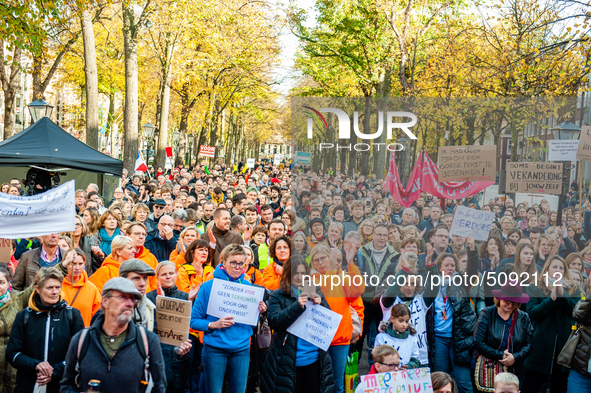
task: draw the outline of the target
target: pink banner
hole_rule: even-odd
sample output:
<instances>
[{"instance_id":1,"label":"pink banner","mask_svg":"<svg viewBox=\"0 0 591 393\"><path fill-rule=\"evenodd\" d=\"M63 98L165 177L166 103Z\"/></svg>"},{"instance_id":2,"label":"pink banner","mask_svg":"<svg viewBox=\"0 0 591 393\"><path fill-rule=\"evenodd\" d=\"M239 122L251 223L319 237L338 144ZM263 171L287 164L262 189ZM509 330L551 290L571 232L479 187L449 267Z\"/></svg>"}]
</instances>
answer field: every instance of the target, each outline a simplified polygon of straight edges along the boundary
<instances>
[{"instance_id":1,"label":"pink banner","mask_svg":"<svg viewBox=\"0 0 591 393\"><path fill-rule=\"evenodd\" d=\"M436 197L454 200L469 197L496 183L491 181L487 182L479 181L450 182L438 183L438 167L430 158L426 152L422 152L414 168L406 188L407 189L403 189L400 179L393 151L390 157L390 165L388 174L386 180L386 187L390 192L393 198L405 207L409 207L420 197L420 193L425 192Z\"/></svg>"}]
</instances>

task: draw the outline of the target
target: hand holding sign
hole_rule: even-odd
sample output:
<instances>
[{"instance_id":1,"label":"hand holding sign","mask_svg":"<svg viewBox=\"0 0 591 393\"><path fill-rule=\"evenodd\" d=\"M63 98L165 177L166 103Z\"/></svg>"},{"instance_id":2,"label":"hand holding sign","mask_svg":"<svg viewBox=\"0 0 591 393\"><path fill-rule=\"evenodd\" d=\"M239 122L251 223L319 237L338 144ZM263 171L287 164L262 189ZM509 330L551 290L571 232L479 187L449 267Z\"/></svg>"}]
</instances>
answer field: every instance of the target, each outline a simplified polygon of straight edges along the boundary
<instances>
[{"instance_id":1,"label":"hand holding sign","mask_svg":"<svg viewBox=\"0 0 591 393\"><path fill-rule=\"evenodd\" d=\"M234 325L234 320L233 322L234 317L225 317L221 318L216 321L209 324L209 328L213 330L214 329L221 329L229 327L233 325Z\"/></svg>"}]
</instances>

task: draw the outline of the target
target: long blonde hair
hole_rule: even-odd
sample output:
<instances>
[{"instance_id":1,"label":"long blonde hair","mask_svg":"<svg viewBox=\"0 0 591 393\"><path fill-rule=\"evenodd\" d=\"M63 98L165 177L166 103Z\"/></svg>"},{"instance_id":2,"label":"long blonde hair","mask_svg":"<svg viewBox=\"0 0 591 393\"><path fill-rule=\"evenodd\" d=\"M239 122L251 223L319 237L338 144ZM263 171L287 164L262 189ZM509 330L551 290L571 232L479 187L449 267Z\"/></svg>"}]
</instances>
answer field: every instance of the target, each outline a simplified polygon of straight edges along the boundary
<instances>
[{"instance_id":1,"label":"long blonde hair","mask_svg":"<svg viewBox=\"0 0 591 393\"><path fill-rule=\"evenodd\" d=\"M564 259L558 255L553 255L547 259L544 265L541 273L538 279L538 286L545 292L550 292L551 290L546 284L546 282L549 278L547 274L550 266L556 260L558 260L563 264L564 270L563 282L570 282L574 284L566 291L571 295L574 295L578 288L574 283L571 276L567 265Z\"/></svg>"}]
</instances>

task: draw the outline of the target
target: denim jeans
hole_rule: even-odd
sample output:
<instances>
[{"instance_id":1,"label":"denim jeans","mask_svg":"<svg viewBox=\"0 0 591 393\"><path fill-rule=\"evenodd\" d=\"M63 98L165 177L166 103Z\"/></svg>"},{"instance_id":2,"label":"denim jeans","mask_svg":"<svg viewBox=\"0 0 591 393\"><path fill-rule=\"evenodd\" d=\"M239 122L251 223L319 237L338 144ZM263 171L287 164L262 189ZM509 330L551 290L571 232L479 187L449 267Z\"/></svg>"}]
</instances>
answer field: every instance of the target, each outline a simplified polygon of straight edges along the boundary
<instances>
[{"instance_id":1,"label":"denim jeans","mask_svg":"<svg viewBox=\"0 0 591 393\"><path fill-rule=\"evenodd\" d=\"M575 370L571 369L568 380L568 388L567 393L591 392L591 376L582 374Z\"/></svg>"},{"instance_id":2,"label":"denim jeans","mask_svg":"<svg viewBox=\"0 0 591 393\"><path fill-rule=\"evenodd\" d=\"M454 362L453 338L442 337L435 335L434 352L434 363L432 366L432 371L442 371L452 375L455 380L460 393L473 393L471 378L472 370L469 365L459 365Z\"/></svg>"},{"instance_id":3,"label":"denim jeans","mask_svg":"<svg viewBox=\"0 0 591 393\"><path fill-rule=\"evenodd\" d=\"M202 354L202 358L206 388L207 393L221 393L223 388L224 378L227 369L229 393L244 393L246 389L250 357L249 349L233 352L220 349L204 344Z\"/></svg>"},{"instance_id":4,"label":"denim jeans","mask_svg":"<svg viewBox=\"0 0 591 393\"><path fill-rule=\"evenodd\" d=\"M329 348L329 353L332 361L333 371L337 393L344 393L344 376L346 365L347 360L349 352L349 345L331 345Z\"/></svg>"}]
</instances>

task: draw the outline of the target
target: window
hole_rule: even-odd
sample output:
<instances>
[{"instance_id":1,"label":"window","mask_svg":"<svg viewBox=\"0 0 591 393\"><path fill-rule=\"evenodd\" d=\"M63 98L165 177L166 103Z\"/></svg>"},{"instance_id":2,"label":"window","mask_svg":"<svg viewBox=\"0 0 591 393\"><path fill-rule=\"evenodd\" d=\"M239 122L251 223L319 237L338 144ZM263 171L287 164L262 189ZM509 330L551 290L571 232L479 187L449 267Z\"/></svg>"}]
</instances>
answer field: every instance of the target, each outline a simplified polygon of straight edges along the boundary
<instances>
[{"instance_id":1,"label":"window","mask_svg":"<svg viewBox=\"0 0 591 393\"><path fill-rule=\"evenodd\" d=\"M16 97L16 108L20 108L21 106L21 99L20 97Z\"/></svg>"}]
</instances>

